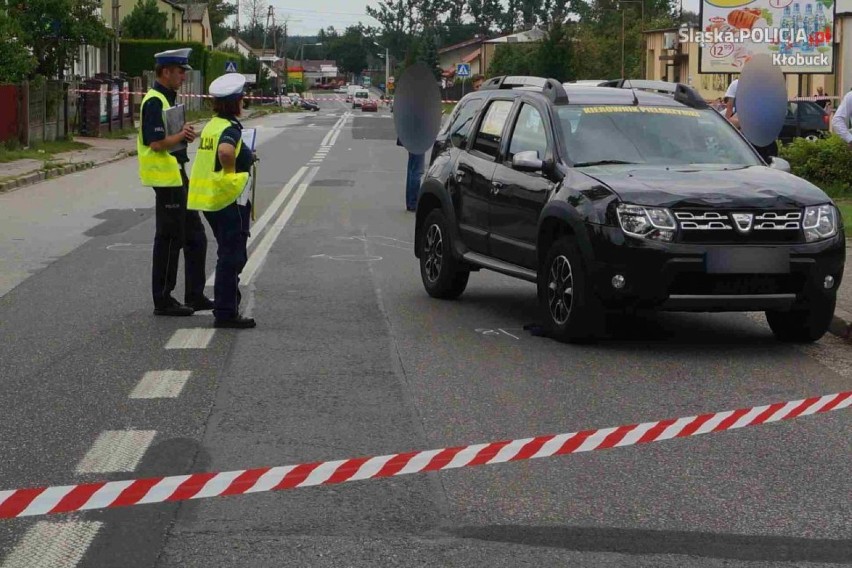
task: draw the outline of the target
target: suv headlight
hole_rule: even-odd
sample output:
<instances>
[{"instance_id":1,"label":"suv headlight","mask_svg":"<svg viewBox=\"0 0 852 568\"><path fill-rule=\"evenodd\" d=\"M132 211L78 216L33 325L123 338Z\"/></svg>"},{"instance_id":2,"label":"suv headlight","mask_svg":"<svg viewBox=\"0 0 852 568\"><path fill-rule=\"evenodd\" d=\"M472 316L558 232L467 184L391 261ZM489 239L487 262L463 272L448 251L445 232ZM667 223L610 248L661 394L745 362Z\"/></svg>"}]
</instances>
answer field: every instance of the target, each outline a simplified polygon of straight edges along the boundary
<instances>
[{"instance_id":1,"label":"suv headlight","mask_svg":"<svg viewBox=\"0 0 852 568\"><path fill-rule=\"evenodd\" d=\"M668 242L673 239L676 228L676 223L672 214L668 209L647 207L622 203L617 206L617 214L622 230L629 235L643 238Z\"/></svg>"},{"instance_id":2,"label":"suv headlight","mask_svg":"<svg viewBox=\"0 0 852 568\"><path fill-rule=\"evenodd\" d=\"M835 207L829 204L824 205L806 207L802 226L804 230L806 242L813 242L829 238L837 234L838 217Z\"/></svg>"}]
</instances>

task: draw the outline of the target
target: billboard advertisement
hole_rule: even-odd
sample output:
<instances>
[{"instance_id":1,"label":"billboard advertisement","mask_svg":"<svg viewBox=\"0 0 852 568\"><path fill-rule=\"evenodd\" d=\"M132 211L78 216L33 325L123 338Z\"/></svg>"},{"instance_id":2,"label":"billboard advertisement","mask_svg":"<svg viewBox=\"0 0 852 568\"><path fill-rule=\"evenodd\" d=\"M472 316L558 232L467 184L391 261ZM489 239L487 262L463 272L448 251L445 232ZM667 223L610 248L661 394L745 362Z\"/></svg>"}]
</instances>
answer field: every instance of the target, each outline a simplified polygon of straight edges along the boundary
<instances>
[{"instance_id":1,"label":"billboard advertisement","mask_svg":"<svg viewBox=\"0 0 852 568\"><path fill-rule=\"evenodd\" d=\"M834 42L835 0L702 0L700 12L701 29L680 29L680 42L697 42L700 47L699 73L740 73L745 63L758 54L769 54L773 64L780 67L784 73L829 74L834 72Z\"/></svg>"}]
</instances>

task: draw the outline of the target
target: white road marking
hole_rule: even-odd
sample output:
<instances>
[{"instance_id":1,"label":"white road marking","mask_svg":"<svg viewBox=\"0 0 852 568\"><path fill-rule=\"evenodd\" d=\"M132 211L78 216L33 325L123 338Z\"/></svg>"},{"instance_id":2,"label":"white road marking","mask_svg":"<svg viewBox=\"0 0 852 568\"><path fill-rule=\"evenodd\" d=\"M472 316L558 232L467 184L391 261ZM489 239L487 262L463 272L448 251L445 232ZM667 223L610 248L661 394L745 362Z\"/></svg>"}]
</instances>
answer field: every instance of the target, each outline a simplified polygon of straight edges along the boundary
<instances>
[{"instance_id":1,"label":"white road marking","mask_svg":"<svg viewBox=\"0 0 852 568\"><path fill-rule=\"evenodd\" d=\"M333 146L336 142L342 130L338 129L339 130L336 130L330 142L330 145Z\"/></svg>"},{"instance_id":2,"label":"white road marking","mask_svg":"<svg viewBox=\"0 0 852 568\"><path fill-rule=\"evenodd\" d=\"M191 375L191 371L163 370L158 371L150 371L146 373L129 396L132 399L175 398L179 396Z\"/></svg>"},{"instance_id":3,"label":"white road marking","mask_svg":"<svg viewBox=\"0 0 852 568\"><path fill-rule=\"evenodd\" d=\"M272 246L287 223L288 223L305 192L319 171L319 167L313 167L301 184L278 218L253 252L246 265L241 275L241 283L248 285L252 280L271 249Z\"/></svg>"},{"instance_id":4,"label":"white road marking","mask_svg":"<svg viewBox=\"0 0 852 568\"><path fill-rule=\"evenodd\" d=\"M205 349L211 340L215 332L215 328L189 328L187 329L177 329L165 347L167 349Z\"/></svg>"},{"instance_id":5,"label":"white road marking","mask_svg":"<svg viewBox=\"0 0 852 568\"><path fill-rule=\"evenodd\" d=\"M30 528L2 564L0 568L74 568L81 561L103 523L94 521L68 521L62 522L40 521Z\"/></svg>"},{"instance_id":6,"label":"white road marking","mask_svg":"<svg viewBox=\"0 0 852 568\"><path fill-rule=\"evenodd\" d=\"M76 474L94 473L133 472L141 460L156 435L156 431L148 430L125 430L123 431L105 431L101 433L89 451L77 466Z\"/></svg>"}]
</instances>

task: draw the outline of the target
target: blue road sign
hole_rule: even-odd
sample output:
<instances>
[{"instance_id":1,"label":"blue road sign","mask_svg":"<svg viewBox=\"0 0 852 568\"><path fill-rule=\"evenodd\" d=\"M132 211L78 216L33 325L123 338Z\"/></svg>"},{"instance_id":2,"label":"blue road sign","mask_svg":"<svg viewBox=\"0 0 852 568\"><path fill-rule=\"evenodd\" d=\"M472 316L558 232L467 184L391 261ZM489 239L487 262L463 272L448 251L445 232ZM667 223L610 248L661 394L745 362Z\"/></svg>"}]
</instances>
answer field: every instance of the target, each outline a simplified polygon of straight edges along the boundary
<instances>
[{"instance_id":1,"label":"blue road sign","mask_svg":"<svg viewBox=\"0 0 852 568\"><path fill-rule=\"evenodd\" d=\"M457 65L456 75L460 77L469 77L471 73L470 72L470 65L466 63L461 63Z\"/></svg>"},{"instance_id":2,"label":"blue road sign","mask_svg":"<svg viewBox=\"0 0 852 568\"><path fill-rule=\"evenodd\" d=\"M225 64L225 72L228 73L236 73L237 71L237 65L235 61L227 61Z\"/></svg>"}]
</instances>

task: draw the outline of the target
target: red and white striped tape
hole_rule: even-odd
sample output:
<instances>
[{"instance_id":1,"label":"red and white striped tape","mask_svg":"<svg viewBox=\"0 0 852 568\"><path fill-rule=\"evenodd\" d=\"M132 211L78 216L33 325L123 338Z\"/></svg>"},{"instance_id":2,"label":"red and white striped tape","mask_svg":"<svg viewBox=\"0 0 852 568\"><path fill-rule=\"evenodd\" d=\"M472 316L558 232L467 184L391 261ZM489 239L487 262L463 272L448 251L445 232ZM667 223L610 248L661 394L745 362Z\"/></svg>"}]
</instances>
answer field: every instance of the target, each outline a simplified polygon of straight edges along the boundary
<instances>
[{"instance_id":1,"label":"red and white striped tape","mask_svg":"<svg viewBox=\"0 0 852 568\"><path fill-rule=\"evenodd\" d=\"M852 391L824 396L709 414L594 430L424 451L217 473L202 473L167 477L0 491L0 519L62 513L282 490L475 466L503 463L621 447L724 431L843 409L852 405Z\"/></svg>"},{"instance_id":2,"label":"red and white striped tape","mask_svg":"<svg viewBox=\"0 0 852 568\"><path fill-rule=\"evenodd\" d=\"M829 96L817 96L799 97L795 97L789 100L796 102L801 101L810 101L814 102L824 100L837 100L843 98L838 96Z\"/></svg>"},{"instance_id":3,"label":"red and white striped tape","mask_svg":"<svg viewBox=\"0 0 852 568\"><path fill-rule=\"evenodd\" d=\"M269 100L276 101L281 99L288 98L284 94L279 97L269 96L245 96L242 98L249 100ZM201 98L206 99L215 98L210 95L204 95L184 93L177 92L177 97L196 98ZM88 89L69 89L69 93L80 93L101 94L101 91ZM122 90L118 92L122 95L134 95L143 96L147 94L146 92L126 91ZM304 99L312 102L316 99Z\"/></svg>"}]
</instances>

